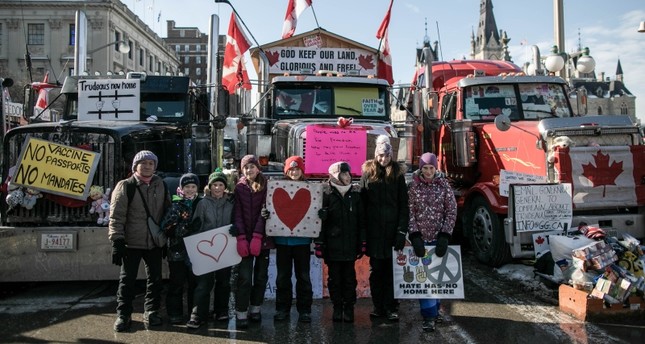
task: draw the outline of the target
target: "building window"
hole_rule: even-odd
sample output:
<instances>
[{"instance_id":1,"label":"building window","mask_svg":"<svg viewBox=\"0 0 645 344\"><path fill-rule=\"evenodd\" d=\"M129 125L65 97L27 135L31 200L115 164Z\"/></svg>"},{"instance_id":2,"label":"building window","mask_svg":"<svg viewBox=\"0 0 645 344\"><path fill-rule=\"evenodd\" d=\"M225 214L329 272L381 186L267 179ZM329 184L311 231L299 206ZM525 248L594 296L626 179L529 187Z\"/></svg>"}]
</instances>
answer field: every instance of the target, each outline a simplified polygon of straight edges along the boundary
<instances>
[{"instance_id":1,"label":"building window","mask_svg":"<svg viewBox=\"0 0 645 344\"><path fill-rule=\"evenodd\" d=\"M197 76L201 76L201 68L196 68L196 74Z\"/></svg>"},{"instance_id":2,"label":"building window","mask_svg":"<svg viewBox=\"0 0 645 344\"><path fill-rule=\"evenodd\" d=\"M627 115L628 113L628 109L626 104L624 102L622 105L621 103L620 111L621 115Z\"/></svg>"},{"instance_id":3,"label":"building window","mask_svg":"<svg viewBox=\"0 0 645 344\"><path fill-rule=\"evenodd\" d=\"M197 64L201 64L202 63L201 60L201 56L196 56L196 62Z\"/></svg>"},{"instance_id":4,"label":"building window","mask_svg":"<svg viewBox=\"0 0 645 344\"><path fill-rule=\"evenodd\" d=\"M75 44L75 33L76 35L75 28L75 24L70 24L69 27L69 44L67 45L74 46Z\"/></svg>"},{"instance_id":5,"label":"building window","mask_svg":"<svg viewBox=\"0 0 645 344\"><path fill-rule=\"evenodd\" d=\"M140 66L144 66L145 62L145 52L143 48L140 48L139 51L139 64Z\"/></svg>"},{"instance_id":6,"label":"building window","mask_svg":"<svg viewBox=\"0 0 645 344\"><path fill-rule=\"evenodd\" d=\"M31 45L44 45L44 24L28 24L28 44Z\"/></svg>"},{"instance_id":7,"label":"building window","mask_svg":"<svg viewBox=\"0 0 645 344\"><path fill-rule=\"evenodd\" d=\"M201 51L201 46L202 45L198 44L196 46L196 51L199 52Z\"/></svg>"},{"instance_id":8,"label":"building window","mask_svg":"<svg viewBox=\"0 0 645 344\"><path fill-rule=\"evenodd\" d=\"M184 75L189 76L190 74L190 68L184 68Z\"/></svg>"},{"instance_id":9,"label":"building window","mask_svg":"<svg viewBox=\"0 0 645 344\"><path fill-rule=\"evenodd\" d=\"M134 45L132 41L128 41L128 44L130 49L128 53L128 57L131 61L133 58L133 50L134 52L133 45Z\"/></svg>"},{"instance_id":10,"label":"building window","mask_svg":"<svg viewBox=\"0 0 645 344\"><path fill-rule=\"evenodd\" d=\"M190 45L186 44L185 47L184 46L186 52L190 51Z\"/></svg>"},{"instance_id":11,"label":"building window","mask_svg":"<svg viewBox=\"0 0 645 344\"><path fill-rule=\"evenodd\" d=\"M148 69L151 73L153 71L154 59L152 55L149 56L149 62Z\"/></svg>"},{"instance_id":12,"label":"building window","mask_svg":"<svg viewBox=\"0 0 645 344\"><path fill-rule=\"evenodd\" d=\"M116 42L114 46L114 50L118 52L119 52L119 44L118 42L121 41L121 33L116 31L115 32L115 42Z\"/></svg>"},{"instance_id":13,"label":"building window","mask_svg":"<svg viewBox=\"0 0 645 344\"><path fill-rule=\"evenodd\" d=\"M162 68L162 64L161 62L157 62L157 67L156 71L157 73L161 73Z\"/></svg>"},{"instance_id":14,"label":"building window","mask_svg":"<svg viewBox=\"0 0 645 344\"><path fill-rule=\"evenodd\" d=\"M181 51L181 47L178 43L176 46L175 44L175 50L176 52L180 52Z\"/></svg>"},{"instance_id":15,"label":"building window","mask_svg":"<svg viewBox=\"0 0 645 344\"><path fill-rule=\"evenodd\" d=\"M184 56L184 62L185 64L189 64L190 62L190 57L188 56Z\"/></svg>"}]
</instances>

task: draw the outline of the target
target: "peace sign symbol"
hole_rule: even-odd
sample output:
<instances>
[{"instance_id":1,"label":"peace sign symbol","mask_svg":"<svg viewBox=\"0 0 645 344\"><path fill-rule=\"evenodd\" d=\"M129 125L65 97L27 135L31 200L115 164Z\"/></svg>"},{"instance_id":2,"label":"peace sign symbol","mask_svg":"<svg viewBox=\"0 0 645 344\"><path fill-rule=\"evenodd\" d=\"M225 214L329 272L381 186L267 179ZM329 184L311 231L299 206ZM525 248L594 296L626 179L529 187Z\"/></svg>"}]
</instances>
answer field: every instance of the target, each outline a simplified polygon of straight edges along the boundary
<instances>
[{"instance_id":1,"label":"peace sign symbol","mask_svg":"<svg viewBox=\"0 0 645 344\"><path fill-rule=\"evenodd\" d=\"M446 253L443 257L433 260L433 262L440 260L440 264L430 269L428 265L424 265L427 280L435 284L457 283L461 278L461 261L458 252L449 246ZM449 261L452 264L456 264L458 268L456 271L451 271L448 266ZM434 245L429 251L428 254L436 258Z\"/></svg>"}]
</instances>

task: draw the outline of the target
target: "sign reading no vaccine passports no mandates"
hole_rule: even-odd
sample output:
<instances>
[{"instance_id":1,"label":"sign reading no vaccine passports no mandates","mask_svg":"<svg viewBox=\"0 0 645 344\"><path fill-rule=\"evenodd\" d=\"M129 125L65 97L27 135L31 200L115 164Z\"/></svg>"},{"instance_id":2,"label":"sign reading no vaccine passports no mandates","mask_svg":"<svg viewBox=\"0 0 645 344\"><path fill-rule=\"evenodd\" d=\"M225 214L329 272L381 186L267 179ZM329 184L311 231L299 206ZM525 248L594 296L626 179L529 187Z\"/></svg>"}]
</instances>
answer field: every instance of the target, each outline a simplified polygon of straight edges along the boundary
<instances>
[{"instance_id":1,"label":"sign reading no vaccine passports no mandates","mask_svg":"<svg viewBox=\"0 0 645 344\"><path fill-rule=\"evenodd\" d=\"M18 185L72 198L82 200L87 200L90 184L93 179L100 157L98 153L82 149L59 144L31 137L24 143L15 173L12 179L12 183Z\"/></svg>"},{"instance_id":2,"label":"sign reading no vaccine passports no mandates","mask_svg":"<svg viewBox=\"0 0 645 344\"><path fill-rule=\"evenodd\" d=\"M397 251L393 251L394 299L465 299L460 245L448 246L446 254L442 257L437 257L435 253L435 246L425 246L426 252L425 257L416 257L412 246L406 246L400 255Z\"/></svg>"}]
</instances>

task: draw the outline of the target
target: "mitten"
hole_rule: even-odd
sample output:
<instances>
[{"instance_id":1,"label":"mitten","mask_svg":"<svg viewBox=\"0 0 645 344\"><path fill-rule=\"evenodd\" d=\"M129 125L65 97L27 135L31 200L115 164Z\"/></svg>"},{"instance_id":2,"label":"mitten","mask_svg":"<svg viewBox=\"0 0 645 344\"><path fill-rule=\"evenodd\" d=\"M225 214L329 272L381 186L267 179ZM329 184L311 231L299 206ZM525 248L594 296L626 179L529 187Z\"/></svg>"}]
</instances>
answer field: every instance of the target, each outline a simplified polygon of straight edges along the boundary
<instances>
[{"instance_id":1,"label":"mitten","mask_svg":"<svg viewBox=\"0 0 645 344\"><path fill-rule=\"evenodd\" d=\"M421 232L412 232L414 233L410 233L409 237L414 250L415 255L418 257L424 257L425 255L425 250L424 241L423 241Z\"/></svg>"},{"instance_id":2,"label":"mitten","mask_svg":"<svg viewBox=\"0 0 645 344\"><path fill-rule=\"evenodd\" d=\"M398 231L395 238L394 250L399 251L403 249L405 245L406 241L406 233L402 231Z\"/></svg>"},{"instance_id":3,"label":"mitten","mask_svg":"<svg viewBox=\"0 0 645 344\"><path fill-rule=\"evenodd\" d=\"M321 208L320 210L319 208L318 214L319 218L324 221L325 220L327 219L328 213L327 209L325 208Z\"/></svg>"},{"instance_id":4,"label":"mitten","mask_svg":"<svg viewBox=\"0 0 645 344\"><path fill-rule=\"evenodd\" d=\"M363 241L359 244L357 252L357 257L355 258L359 259L363 257L366 254L367 250L367 245L365 241Z\"/></svg>"},{"instance_id":5,"label":"mitten","mask_svg":"<svg viewBox=\"0 0 645 344\"><path fill-rule=\"evenodd\" d=\"M319 243L316 243L314 247L314 253L317 258L322 259L323 257L323 245Z\"/></svg>"},{"instance_id":6,"label":"mitten","mask_svg":"<svg viewBox=\"0 0 645 344\"><path fill-rule=\"evenodd\" d=\"M437 242L435 250L435 255L436 253L437 257L442 257L446 254L449 242L451 235L447 233L443 232L440 232L437 237Z\"/></svg>"},{"instance_id":7,"label":"mitten","mask_svg":"<svg viewBox=\"0 0 645 344\"><path fill-rule=\"evenodd\" d=\"M266 208L262 208L261 213L261 215L265 220L270 218L270 213Z\"/></svg>"},{"instance_id":8,"label":"mitten","mask_svg":"<svg viewBox=\"0 0 645 344\"><path fill-rule=\"evenodd\" d=\"M121 266L123 258L126 256L126 249L125 240L123 239L117 239L112 242L112 262L114 265Z\"/></svg>"},{"instance_id":9,"label":"mitten","mask_svg":"<svg viewBox=\"0 0 645 344\"><path fill-rule=\"evenodd\" d=\"M259 256L261 251L262 245L262 241L263 235L259 233L254 233L250 245L250 254L253 256Z\"/></svg>"},{"instance_id":10,"label":"mitten","mask_svg":"<svg viewBox=\"0 0 645 344\"><path fill-rule=\"evenodd\" d=\"M247 240L245 235L241 235L237 236L237 250L239 255L243 258L248 256L249 254L249 244Z\"/></svg>"},{"instance_id":11,"label":"mitten","mask_svg":"<svg viewBox=\"0 0 645 344\"><path fill-rule=\"evenodd\" d=\"M234 237L237 237L239 233L235 224L231 224L230 228L229 229L229 234Z\"/></svg>"}]
</instances>

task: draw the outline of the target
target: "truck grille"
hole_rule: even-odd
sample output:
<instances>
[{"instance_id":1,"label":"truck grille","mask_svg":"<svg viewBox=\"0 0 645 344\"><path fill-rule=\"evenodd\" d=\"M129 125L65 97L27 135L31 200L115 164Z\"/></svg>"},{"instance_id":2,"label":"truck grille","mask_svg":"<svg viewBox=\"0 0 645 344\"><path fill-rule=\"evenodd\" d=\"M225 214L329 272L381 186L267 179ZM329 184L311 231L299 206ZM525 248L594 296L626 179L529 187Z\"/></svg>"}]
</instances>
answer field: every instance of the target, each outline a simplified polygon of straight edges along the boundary
<instances>
[{"instance_id":1,"label":"truck grille","mask_svg":"<svg viewBox=\"0 0 645 344\"><path fill-rule=\"evenodd\" d=\"M99 185L105 188L114 188L122 173L118 173L116 147L114 138L108 134L83 132L73 132L69 133L49 132L27 133L21 132L10 137L5 152L5 174L9 167L16 166L23 143L30 137L51 141L57 143L101 153L101 157L91 185ZM1 202L3 224L15 226L40 224L45 225L90 225L96 222L96 215L89 214L89 207L92 200L84 201L76 200L47 193L43 193L43 197L38 199L34 207L29 209L19 206L7 212L7 206L3 197Z\"/></svg>"}]
</instances>

